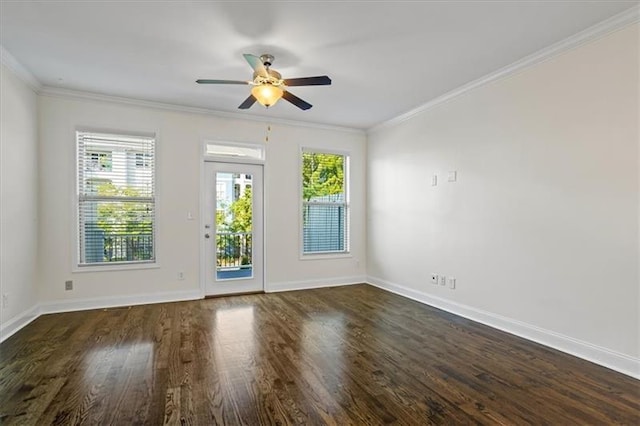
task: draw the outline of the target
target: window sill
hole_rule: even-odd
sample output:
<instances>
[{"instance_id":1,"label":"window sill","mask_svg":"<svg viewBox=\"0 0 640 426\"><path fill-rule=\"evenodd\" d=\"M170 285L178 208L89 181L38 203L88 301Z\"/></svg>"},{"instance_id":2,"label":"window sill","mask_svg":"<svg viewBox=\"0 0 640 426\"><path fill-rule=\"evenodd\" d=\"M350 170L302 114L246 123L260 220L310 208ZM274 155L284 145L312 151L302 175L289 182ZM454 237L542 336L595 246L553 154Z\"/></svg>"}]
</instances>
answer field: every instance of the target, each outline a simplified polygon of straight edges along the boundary
<instances>
[{"instance_id":1,"label":"window sill","mask_svg":"<svg viewBox=\"0 0 640 426\"><path fill-rule=\"evenodd\" d=\"M341 259L352 258L353 256L349 251L344 253L329 253L307 254L300 254L299 260L305 261L322 260Z\"/></svg>"},{"instance_id":2,"label":"window sill","mask_svg":"<svg viewBox=\"0 0 640 426\"><path fill-rule=\"evenodd\" d=\"M72 269L72 273L99 272L115 271L134 270L157 269L161 267L158 263L154 262L143 262L139 263L130 263L110 264L88 265L75 265Z\"/></svg>"}]
</instances>

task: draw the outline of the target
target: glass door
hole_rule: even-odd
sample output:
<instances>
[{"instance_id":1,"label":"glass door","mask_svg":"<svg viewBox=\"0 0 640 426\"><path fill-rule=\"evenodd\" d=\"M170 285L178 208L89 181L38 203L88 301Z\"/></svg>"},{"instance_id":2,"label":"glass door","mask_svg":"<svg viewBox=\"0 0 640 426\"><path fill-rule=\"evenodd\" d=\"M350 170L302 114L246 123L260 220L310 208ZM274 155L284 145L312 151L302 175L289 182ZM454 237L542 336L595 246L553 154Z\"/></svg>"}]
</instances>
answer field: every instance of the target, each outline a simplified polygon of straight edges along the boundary
<instances>
[{"instance_id":1,"label":"glass door","mask_svg":"<svg viewBox=\"0 0 640 426\"><path fill-rule=\"evenodd\" d=\"M210 162L206 162L205 167L206 177L205 181L207 197L206 218L204 233L207 266L206 295L214 295L262 291L263 287L263 170L262 165Z\"/></svg>"}]
</instances>

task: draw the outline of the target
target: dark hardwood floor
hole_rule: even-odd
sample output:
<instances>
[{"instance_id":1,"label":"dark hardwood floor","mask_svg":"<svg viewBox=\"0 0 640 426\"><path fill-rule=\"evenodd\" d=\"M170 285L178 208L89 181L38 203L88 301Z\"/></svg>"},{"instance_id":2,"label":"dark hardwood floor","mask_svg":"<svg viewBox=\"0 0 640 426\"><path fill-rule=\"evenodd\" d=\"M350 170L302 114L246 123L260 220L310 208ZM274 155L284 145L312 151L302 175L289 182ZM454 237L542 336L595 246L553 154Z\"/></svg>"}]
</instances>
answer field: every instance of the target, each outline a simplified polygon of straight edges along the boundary
<instances>
[{"instance_id":1,"label":"dark hardwood floor","mask_svg":"<svg viewBox=\"0 0 640 426\"><path fill-rule=\"evenodd\" d=\"M191 425L330 424L555 424L640 424L640 381L573 357L366 285L347 287L233 297L42 316L0 345L0 423L9 425L86 424L186 424Z\"/></svg>"}]
</instances>

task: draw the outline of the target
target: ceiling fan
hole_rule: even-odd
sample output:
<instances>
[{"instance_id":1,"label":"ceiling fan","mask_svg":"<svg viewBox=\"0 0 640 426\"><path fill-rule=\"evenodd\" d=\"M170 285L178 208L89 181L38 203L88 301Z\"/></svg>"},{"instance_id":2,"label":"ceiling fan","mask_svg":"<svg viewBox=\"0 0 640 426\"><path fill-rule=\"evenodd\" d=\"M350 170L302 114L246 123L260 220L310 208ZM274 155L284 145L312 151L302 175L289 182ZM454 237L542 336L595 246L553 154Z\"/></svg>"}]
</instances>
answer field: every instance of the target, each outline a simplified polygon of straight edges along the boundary
<instances>
[{"instance_id":1,"label":"ceiling fan","mask_svg":"<svg viewBox=\"0 0 640 426\"><path fill-rule=\"evenodd\" d=\"M304 111L309 109L313 106L285 89L289 87L298 86L331 85L331 80L327 75L321 76L283 79L280 73L270 68L274 60L274 56L269 54L264 54L259 57L251 54L245 54L243 55L254 71L252 81L232 80L220 80L200 79L195 82L199 84L229 84L252 85L251 93L247 99L239 105L238 109L248 109L257 101L267 108L274 105L281 97Z\"/></svg>"}]
</instances>

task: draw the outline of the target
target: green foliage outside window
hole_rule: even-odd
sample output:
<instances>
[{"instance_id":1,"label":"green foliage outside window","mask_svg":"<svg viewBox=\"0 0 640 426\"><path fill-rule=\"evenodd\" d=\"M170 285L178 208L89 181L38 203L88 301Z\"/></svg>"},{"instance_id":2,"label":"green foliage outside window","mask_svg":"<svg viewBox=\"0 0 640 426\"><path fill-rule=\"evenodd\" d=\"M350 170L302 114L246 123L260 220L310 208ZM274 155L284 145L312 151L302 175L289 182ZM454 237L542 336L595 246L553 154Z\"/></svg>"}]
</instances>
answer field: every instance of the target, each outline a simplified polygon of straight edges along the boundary
<instances>
[{"instance_id":1,"label":"green foliage outside window","mask_svg":"<svg viewBox=\"0 0 640 426\"><path fill-rule=\"evenodd\" d=\"M344 192L344 155L317 153L305 153L303 155L302 175L303 179L303 197L306 202L317 197L340 194Z\"/></svg>"},{"instance_id":2,"label":"green foliage outside window","mask_svg":"<svg viewBox=\"0 0 640 426\"><path fill-rule=\"evenodd\" d=\"M126 201L128 202L116 201L118 197L136 197L140 196L139 191L133 188L124 187L124 188L119 187L110 182L98 185L97 194L101 196L107 196L114 197L114 202L100 203L97 208L98 218L97 225L107 233L112 232L115 230L120 233L137 235L143 233L150 233L152 228L152 222L149 218L149 212L146 203Z\"/></svg>"},{"instance_id":3,"label":"green foliage outside window","mask_svg":"<svg viewBox=\"0 0 640 426\"><path fill-rule=\"evenodd\" d=\"M235 264L247 265L251 265L252 225L252 189L248 185L244 190L243 194L228 207L223 204L222 209L216 211L216 218L218 257L217 262L218 266L227 265L237 265ZM237 234L245 234L243 235L230 235L226 233ZM229 212L231 213L229 221Z\"/></svg>"}]
</instances>

